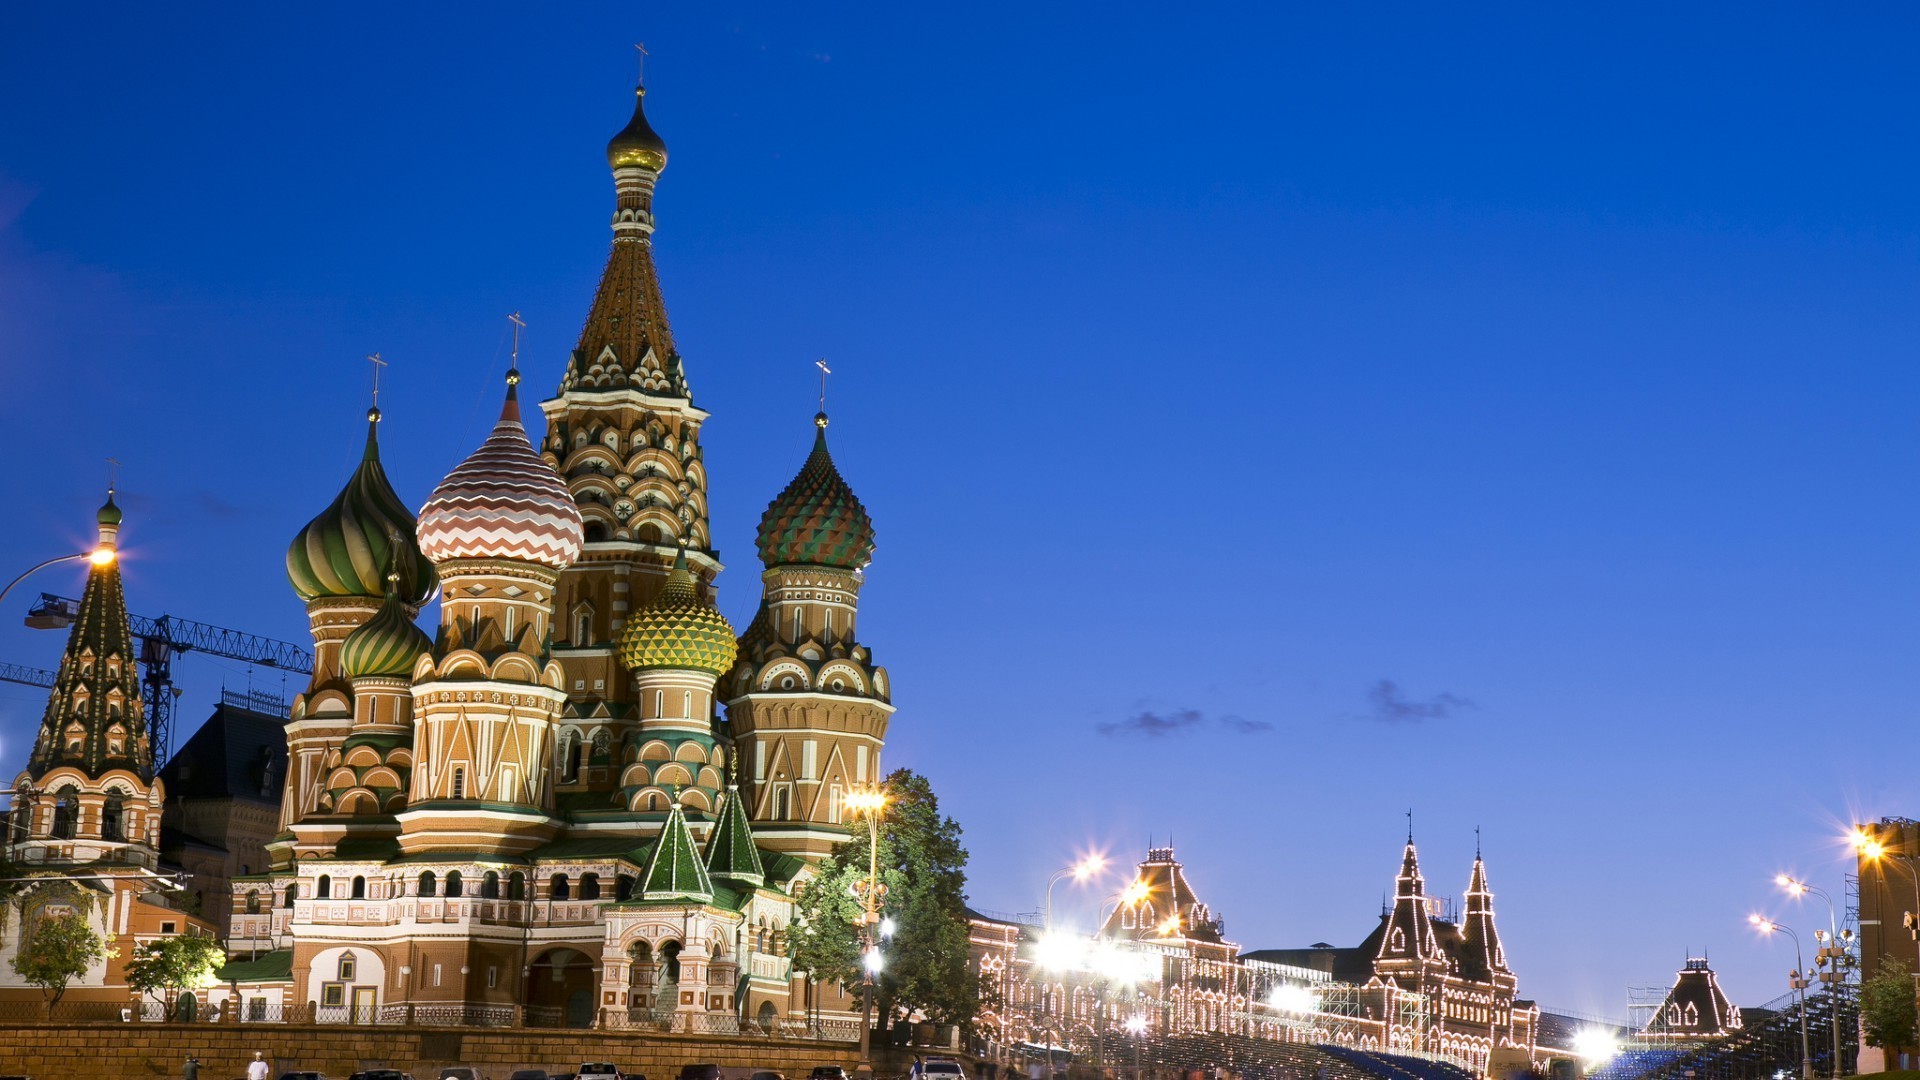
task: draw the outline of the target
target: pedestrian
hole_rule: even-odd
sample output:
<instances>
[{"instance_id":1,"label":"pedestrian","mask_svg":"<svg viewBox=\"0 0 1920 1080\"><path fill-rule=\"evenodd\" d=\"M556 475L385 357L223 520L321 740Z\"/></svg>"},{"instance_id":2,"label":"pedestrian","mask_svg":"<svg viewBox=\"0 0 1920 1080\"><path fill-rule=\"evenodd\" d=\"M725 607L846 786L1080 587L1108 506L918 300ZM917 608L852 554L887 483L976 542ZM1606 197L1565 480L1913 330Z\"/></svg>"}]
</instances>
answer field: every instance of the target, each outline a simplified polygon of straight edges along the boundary
<instances>
[{"instance_id":1,"label":"pedestrian","mask_svg":"<svg viewBox=\"0 0 1920 1080\"><path fill-rule=\"evenodd\" d=\"M192 1055L188 1055L183 1065L182 1074L183 1080L199 1080L199 1063Z\"/></svg>"},{"instance_id":2,"label":"pedestrian","mask_svg":"<svg viewBox=\"0 0 1920 1080\"><path fill-rule=\"evenodd\" d=\"M253 1060L247 1067L247 1080L268 1080L270 1069L261 1052L255 1052Z\"/></svg>"}]
</instances>

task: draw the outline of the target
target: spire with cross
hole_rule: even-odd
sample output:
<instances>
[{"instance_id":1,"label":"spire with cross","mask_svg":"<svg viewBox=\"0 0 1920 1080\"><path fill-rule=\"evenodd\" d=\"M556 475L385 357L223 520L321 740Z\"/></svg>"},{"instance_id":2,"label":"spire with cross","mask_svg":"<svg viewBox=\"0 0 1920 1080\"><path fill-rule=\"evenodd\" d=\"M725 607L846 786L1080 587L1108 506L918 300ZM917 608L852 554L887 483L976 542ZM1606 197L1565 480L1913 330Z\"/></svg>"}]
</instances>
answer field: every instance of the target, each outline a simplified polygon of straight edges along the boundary
<instances>
[{"instance_id":1,"label":"spire with cross","mask_svg":"<svg viewBox=\"0 0 1920 1080\"><path fill-rule=\"evenodd\" d=\"M365 357L371 367L371 404L368 414L369 421L378 422L381 418L378 402L380 387L380 379L381 369L388 365L379 352L375 352Z\"/></svg>"}]
</instances>

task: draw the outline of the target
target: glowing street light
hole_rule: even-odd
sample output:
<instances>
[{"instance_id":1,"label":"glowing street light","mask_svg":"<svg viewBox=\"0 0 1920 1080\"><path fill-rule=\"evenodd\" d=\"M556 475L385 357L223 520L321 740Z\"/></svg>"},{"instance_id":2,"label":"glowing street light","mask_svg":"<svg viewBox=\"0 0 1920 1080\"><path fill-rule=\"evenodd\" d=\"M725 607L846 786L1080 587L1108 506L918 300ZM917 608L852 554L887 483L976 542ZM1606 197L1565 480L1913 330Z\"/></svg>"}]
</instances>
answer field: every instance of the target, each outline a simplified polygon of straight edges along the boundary
<instances>
[{"instance_id":1,"label":"glowing street light","mask_svg":"<svg viewBox=\"0 0 1920 1080\"><path fill-rule=\"evenodd\" d=\"M877 861L879 826L889 799L884 787L876 786L854 787L844 799L843 806L855 816L865 818L869 828L870 850L870 869L863 893L862 934L866 950L859 1046L860 1055L856 1073L867 1078L873 1074L870 1056L870 1021L875 977L882 971L883 962L874 939L875 925L880 922L878 906L883 890L878 876Z\"/></svg>"},{"instance_id":2,"label":"glowing street light","mask_svg":"<svg viewBox=\"0 0 1920 1080\"><path fill-rule=\"evenodd\" d=\"M1783 873L1776 876L1776 882L1795 898L1801 898L1810 893L1824 900L1829 910L1829 931L1815 931L1816 940L1820 947L1817 951L1816 966L1828 968L1819 973L1820 981L1833 985L1844 979L1844 963L1847 953L1837 927L1837 915L1831 896L1823 890ZM1833 1007L1832 1012L1833 1045L1835 1049L1832 1055L1832 1076L1837 1080L1840 1075L1840 1057L1838 1051L1840 1036L1840 1020L1838 1007ZM1838 994L1838 990L1829 990L1830 996Z\"/></svg>"},{"instance_id":3,"label":"glowing street light","mask_svg":"<svg viewBox=\"0 0 1920 1080\"><path fill-rule=\"evenodd\" d=\"M1050 931L1053 924L1051 902L1054 886L1063 878L1072 877L1076 884L1083 883L1106 868L1107 861L1106 856L1098 851L1089 854L1072 864L1057 871L1050 877L1046 893L1044 927Z\"/></svg>"},{"instance_id":4,"label":"glowing street light","mask_svg":"<svg viewBox=\"0 0 1920 1080\"><path fill-rule=\"evenodd\" d=\"M1777 932L1785 933L1793 940L1796 956L1796 969L1790 973L1790 987L1798 992L1800 1004L1799 1013L1799 1023L1802 1046L1802 1080L1812 1080L1810 1053L1806 1029L1806 988L1808 980L1803 976L1804 965L1802 961L1798 937L1791 928L1779 924L1756 913L1749 916L1749 920L1765 937ZM1836 1043L1834 1055L1838 1056L1838 1047Z\"/></svg>"},{"instance_id":5,"label":"glowing street light","mask_svg":"<svg viewBox=\"0 0 1920 1080\"><path fill-rule=\"evenodd\" d=\"M1573 1050L1589 1065L1589 1071L1620 1053L1620 1045L1614 1033L1602 1028L1587 1027L1576 1031L1573 1037Z\"/></svg>"},{"instance_id":6,"label":"glowing street light","mask_svg":"<svg viewBox=\"0 0 1920 1080\"><path fill-rule=\"evenodd\" d=\"M1318 1011L1318 1001L1312 990L1306 986L1289 983L1284 983L1274 987L1267 998L1267 1004L1278 1012L1293 1014L1309 1014Z\"/></svg>"}]
</instances>

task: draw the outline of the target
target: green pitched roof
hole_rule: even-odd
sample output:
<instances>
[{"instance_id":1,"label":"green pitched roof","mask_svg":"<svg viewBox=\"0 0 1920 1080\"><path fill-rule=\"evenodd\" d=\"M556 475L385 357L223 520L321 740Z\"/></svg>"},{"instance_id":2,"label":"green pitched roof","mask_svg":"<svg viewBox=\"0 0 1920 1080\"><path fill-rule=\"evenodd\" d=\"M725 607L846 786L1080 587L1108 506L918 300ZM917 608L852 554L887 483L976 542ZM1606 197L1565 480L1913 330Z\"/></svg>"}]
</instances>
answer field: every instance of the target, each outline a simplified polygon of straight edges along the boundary
<instances>
[{"instance_id":1,"label":"green pitched roof","mask_svg":"<svg viewBox=\"0 0 1920 1080\"><path fill-rule=\"evenodd\" d=\"M751 887L760 886L766 878L740 794L736 786L729 783L721 808L720 814L708 843L705 866L712 880Z\"/></svg>"},{"instance_id":2,"label":"green pitched roof","mask_svg":"<svg viewBox=\"0 0 1920 1080\"><path fill-rule=\"evenodd\" d=\"M253 960L241 961L231 961L215 973L221 983L267 982L291 979L293 960L293 953L291 949L268 952Z\"/></svg>"},{"instance_id":3,"label":"green pitched roof","mask_svg":"<svg viewBox=\"0 0 1920 1080\"><path fill-rule=\"evenodd\" d=\"M681 809L676 805L671 808L643 875L639 897L644 900L693 900L705 903L713 898L714 886L702 863Z\"/></svg>"}]
</instances>

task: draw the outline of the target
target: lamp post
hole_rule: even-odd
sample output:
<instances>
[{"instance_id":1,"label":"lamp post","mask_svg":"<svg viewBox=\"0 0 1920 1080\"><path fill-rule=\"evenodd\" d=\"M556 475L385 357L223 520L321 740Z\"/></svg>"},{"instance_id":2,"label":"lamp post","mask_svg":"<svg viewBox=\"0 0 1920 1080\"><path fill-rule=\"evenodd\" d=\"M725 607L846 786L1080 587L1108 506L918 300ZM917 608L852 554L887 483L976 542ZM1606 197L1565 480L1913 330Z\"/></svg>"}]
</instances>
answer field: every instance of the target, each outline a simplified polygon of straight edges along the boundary
<instances>
[{"instance_id":1,"label":"lamp post","mask_svg":"<svg viewBox=\"0 0 1920 1080\"><path fill-rule=\"evenodd\" d=\"M1816 959L1816 967L1824 965L1829 969L1820 973L1820 980L1828 986L1828 1001L1832 1025L1832 1051L1831 1076L1836 1080L1840 1077L1840 1023L1837 988L1844 975L1843 962L1846 950L1842 945L1837 926L1837 914L1830 895L1821 889L1785 874L1777 875L1776 883L1797 898L1810 893L1822 899L1828 908L1830 925L1825 942L1820 940L1821 931L1816 931L1816 939L1820 946Z\"/></svg>"},{"instance_id":2,"label":"lamp post","mask_svg":"<svg viewBox=\"0 0 1920 1080\"><path fill-rule=\"evenodd\" d=\"M1103 854L1093 853L1074 863L1057 871L1050 877L1046 893L1044 912L1044 928L1050 932L1053 927L1051 901L1054 886L1062 879L1070 876L1079 884L1106 867L1106 858Z\"/></svg>"},{"instance_id":3,"label":"lamp post","mask_svg":"<svg viewBox=\"0 0 1920 1080\"><path fill-rule=\"evenodd\" d=\"M864 973L862 987L862 1015L860 1027L858 1075L870 1078L873 1072L870 1055L870 1026L875 978L883 964L874 937L875 926L879 921L878 907L882 889L878 878L877 855L879 827L889 797L881 787L855 788L847 797L844 805L855 815L865 818L869 827L870 850L870 867L862 894L863 907L861 921L862 965Z\"/></svg>"},{"instance_id":4,"label":"lamp post","mask_svg":"<svg viewBox=\"0 0 1920 1080\"><path fill-rule=\"evenodd\" d=\"M1800 1001L1799 1018L1800 1035L1802 1046L1802 1080L1812 1080L1811 1061L1806 1029L1806 991L1807 980L1804 975L1799 942L1796 934L1788 927L1756 915L1750 916L1750 921L1764 935L1770 935L1777 931L1785 933L1794 941L1796 957L1796 969L1790 974L1790 987L1798 992Z\"/></svg>"},{"instance_id":5,"label":"lamp post","mask_svg":"<svg viewBox=\"0 0 1920 1080\"><path fill-rule=\"evenodd\" d=\"M97 566L105 566L114 562L118 556L116 550L111 543L103 542L91 550L58 556L45 560L22 572L0 589L0 602L4 601L5 596L16 586L28 577L41 570L63 562L86 560Z\"/></svg>"}]
</instances>

